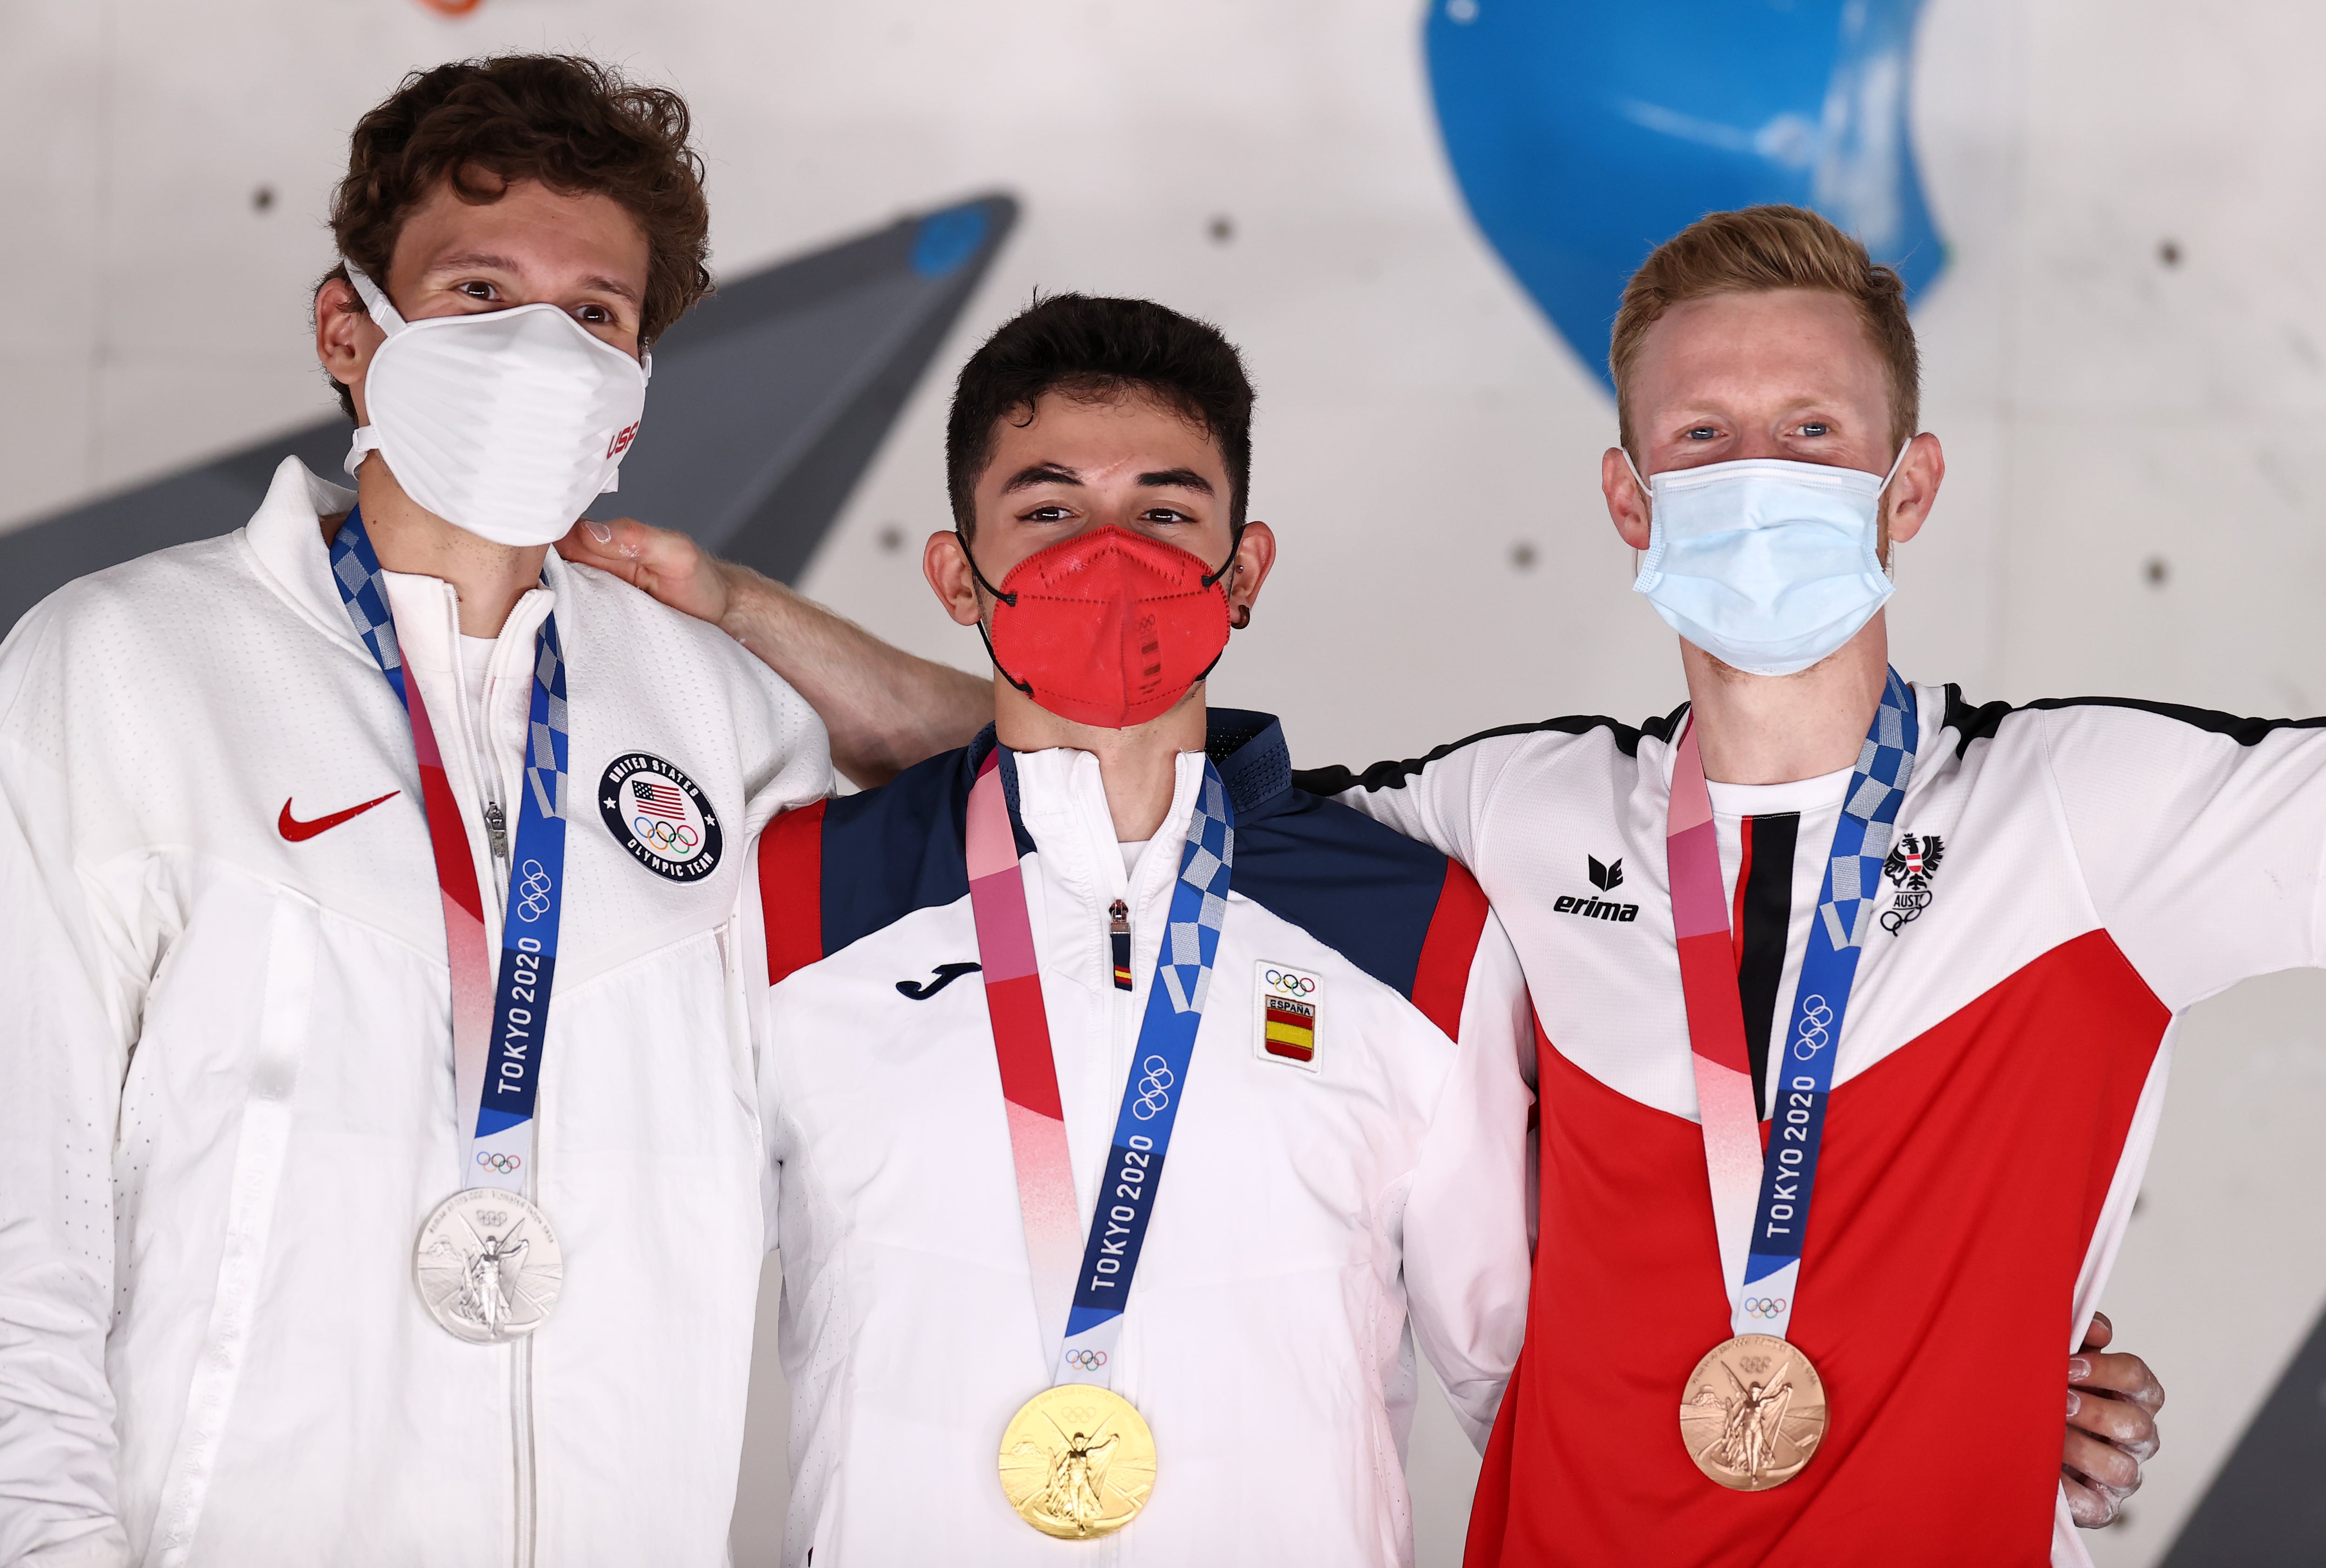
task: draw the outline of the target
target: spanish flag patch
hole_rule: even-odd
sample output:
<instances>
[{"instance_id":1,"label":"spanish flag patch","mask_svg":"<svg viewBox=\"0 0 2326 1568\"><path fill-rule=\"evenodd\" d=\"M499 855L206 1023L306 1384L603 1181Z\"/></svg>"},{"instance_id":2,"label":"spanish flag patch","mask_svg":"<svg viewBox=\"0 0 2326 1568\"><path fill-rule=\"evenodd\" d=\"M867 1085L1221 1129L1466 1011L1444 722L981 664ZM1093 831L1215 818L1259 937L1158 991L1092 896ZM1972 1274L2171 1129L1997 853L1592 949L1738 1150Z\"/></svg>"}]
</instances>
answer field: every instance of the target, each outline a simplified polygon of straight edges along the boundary
<instances>
[{"instance_id":1,"label":"spanish flag patch","mask_svg":"<svg viewBox=\"0 0 2326 1568\"><path fill-rule=\"evenodd\" d=\"M1322 977L1282 963L1263 960L1255 967L1258 1009L1255 1053L1272 1061L1317 1072Z\"/></svg>"}]
</instances>

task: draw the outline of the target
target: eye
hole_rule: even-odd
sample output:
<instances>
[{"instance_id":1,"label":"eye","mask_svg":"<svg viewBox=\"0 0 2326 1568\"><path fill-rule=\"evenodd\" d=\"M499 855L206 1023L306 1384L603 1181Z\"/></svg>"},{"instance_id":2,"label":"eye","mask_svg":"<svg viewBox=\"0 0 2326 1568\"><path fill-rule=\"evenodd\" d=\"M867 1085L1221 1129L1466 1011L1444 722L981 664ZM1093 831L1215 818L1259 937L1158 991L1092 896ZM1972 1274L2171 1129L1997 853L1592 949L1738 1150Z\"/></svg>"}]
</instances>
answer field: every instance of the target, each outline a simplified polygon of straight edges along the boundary
<instances>
[{"instance_id":1,"label":"eye","mask_svg":"<svg viewBox=\"0 0 2326 1568\"><path fill-rule=\"evenodd\" d=\"M1798 427L1796 433L1807 437L1817 438L1825 436L1830 433L1830 426L1823 422L1808 422Z\"/></svg>"},{"instance_id":2,"label":"eye","mask_svg":"<svg viewBox=\"0 0 2326 1568\"><path fill-rule=\"evenodd\" d=\"M1709 441L1718 438L1719 432L1716 427L1700 425L1688 430L1685 439L1694 441Z\"/></svg>"},{"instance_id":3,"label":"eye","mask_svg":"<svg viewBox=\"0 0 2326 1568\"><path fill-rule=\"evenodd\" d=\"M1070 515L1066 508L1056 505L1047 505L1036 507L1022 515L1022 520L1031 522L1057 522L1066 520Z\"/></svg>"},{"instance_id":4,"label":"eye","mask_svg":"<svg viewBox=\"0 0 2326 1568\"><path fill-rule=\"evenodd\" d=\"M454 285L454 291L470 299L483 302L491 302L498 298L497 291L490 283L481 280L468 280Z\"/></svg>"},{"instance_id":5,"label":"eye","mask_svg":"<svg viewBox=\"0 0 2326 1568\"><path fill-rule=\"evenodd\" d=\"M586 304L577 308L574 312L577 319L588 325L611 325L615 322L612 313L600 304Z\"/></svg>"},{"instance_id":6,"label":"eye","mask_svg":"<svg viewBox=\"0 0 2326 1568\"><path fill-rule=\"evenodd\" d=\"M1158 506L1149 508L1141 515L1145 520L1160 523L1194 523L1194 519L1187 515L1174 508Z\"/></svg>"}]
</instances>

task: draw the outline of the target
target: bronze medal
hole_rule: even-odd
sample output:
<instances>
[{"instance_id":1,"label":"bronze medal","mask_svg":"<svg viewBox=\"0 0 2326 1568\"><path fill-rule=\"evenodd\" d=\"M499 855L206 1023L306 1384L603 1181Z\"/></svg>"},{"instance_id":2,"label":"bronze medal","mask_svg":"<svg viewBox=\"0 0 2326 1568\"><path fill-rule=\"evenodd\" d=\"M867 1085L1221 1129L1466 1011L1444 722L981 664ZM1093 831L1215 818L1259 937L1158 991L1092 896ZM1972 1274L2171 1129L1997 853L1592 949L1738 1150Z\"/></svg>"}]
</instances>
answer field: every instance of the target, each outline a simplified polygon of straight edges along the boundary
<instances>
[{"instance_id":1,"label":"bronze medal","mask_svg":"<svg viewBox=\"0 0 2326 1568\"><path fill-rule=\"evenodd\" d=\"M1682 1439L1692 1460L1706 1475L1725 1487L1745 1491L1764 1490L1788 1482L1808 1464L1824 1438L1829 1414L1820 1377L1809 1359L1785 1340L1766 1334L1750 1333L1731 1338L1708 1351L1696 1366L1682 1392L1679 1418Z\"/></svg>"},{"instance_id":2,"label":"bronze medal","mask_svg":"<svg viewBox=\"0 0 2326 1568\"><path fill-rule=\"evenodd\" d=\"M1000 1483L1011 1508L1028 1523L1050 1536L1070 1540L1094 1539L1122 1528L1141 1510L1151 1490L1158 1465L1153 1434L1134 1406L1110 1389L1092 1384L1065 1383L1046 1389L1023 1405L1005 1428L999 1455Z\"/></svg>"}]
</instances>

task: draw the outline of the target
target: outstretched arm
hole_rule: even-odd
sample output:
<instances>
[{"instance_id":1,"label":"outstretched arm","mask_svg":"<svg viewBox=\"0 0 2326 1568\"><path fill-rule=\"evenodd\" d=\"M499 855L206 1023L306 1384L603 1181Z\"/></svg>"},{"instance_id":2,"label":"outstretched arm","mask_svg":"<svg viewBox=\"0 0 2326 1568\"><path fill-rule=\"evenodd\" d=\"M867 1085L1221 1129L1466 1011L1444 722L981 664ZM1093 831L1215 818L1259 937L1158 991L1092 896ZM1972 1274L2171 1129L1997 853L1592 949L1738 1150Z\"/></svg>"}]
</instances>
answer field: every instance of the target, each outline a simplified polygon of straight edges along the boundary
<instances>
[{"instance_id":1,"label":"outstretched arm","mask_svg":"<svg viewBox=\"0 0 2326 1568\"><path fill-rule=\"evenodd\" d=\"M796 689L825 722L836 768L861 787L883 783L916 762L967 743L993 716L991 684L963 672L907 654L750 568L714 558L683 533L625 519L578 524L558 546L565 559L619 576L668 606L721 626Z\"/></svg>"}]
</instances>

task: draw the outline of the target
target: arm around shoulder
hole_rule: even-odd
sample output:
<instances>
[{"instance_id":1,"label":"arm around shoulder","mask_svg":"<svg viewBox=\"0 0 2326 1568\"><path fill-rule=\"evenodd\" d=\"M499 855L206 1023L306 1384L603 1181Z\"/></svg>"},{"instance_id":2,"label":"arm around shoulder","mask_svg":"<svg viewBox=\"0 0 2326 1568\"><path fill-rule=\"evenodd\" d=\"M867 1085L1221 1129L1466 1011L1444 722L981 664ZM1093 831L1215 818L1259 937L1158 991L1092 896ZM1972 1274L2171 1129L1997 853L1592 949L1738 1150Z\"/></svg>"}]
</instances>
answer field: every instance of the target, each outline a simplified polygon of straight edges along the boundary
<instances>
[{"instance_id":1,"label":"arm around shoulder","mask_svg":"<svg viewBox=\"0 0 2326 1568\"><path fill-rule=\"evenodd\" d=\"M674 608L719 626L797 690L822 719L830 735L833 765L859 786L877 785L928 756L967 744L993 716L991 683L959 670L907 654L747 565L716 560L684 534L624 519L609 524L580 524L558 547L566 559L614 574Z\"/></svg>"}]
</instances>

